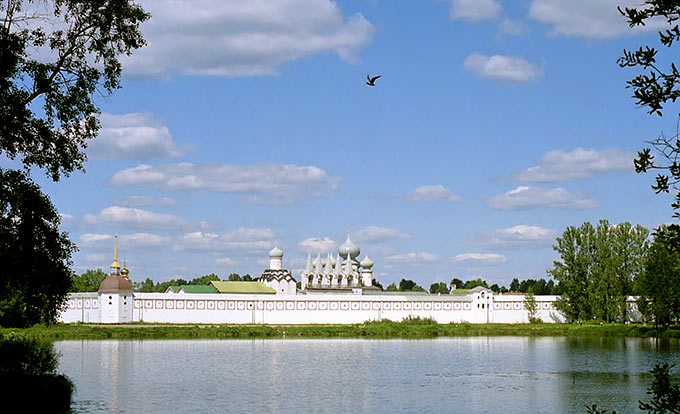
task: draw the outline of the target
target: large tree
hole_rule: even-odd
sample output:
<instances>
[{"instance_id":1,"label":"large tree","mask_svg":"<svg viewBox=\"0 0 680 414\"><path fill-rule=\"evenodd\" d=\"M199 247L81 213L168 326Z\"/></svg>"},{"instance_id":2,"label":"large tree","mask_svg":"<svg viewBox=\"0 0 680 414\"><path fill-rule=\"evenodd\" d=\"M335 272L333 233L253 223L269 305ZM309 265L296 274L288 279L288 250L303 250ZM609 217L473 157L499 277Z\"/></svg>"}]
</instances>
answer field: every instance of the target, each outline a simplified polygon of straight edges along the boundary
<instances>
[{"instance_id":1,"label":"large tree","mask_svg":"<svg viewBox=\"0 0 680 414\"><path fill-rule=\"evenodd\" d=\"M47 323L55 321L59 310L64 301L71 283L70 257L76 246L68 240L66 233L59 231L60 217L48 197L41 192L38 186L23 174L17 171L4 171L0 170L0 261L3 275L0 279L0 326L23 326L39 323Z\"/></svg>"},{"instance_id":2,"label":"large tree","mask_svg":"<svg viewBox=\"0 0 680 414\"><path fill-rule=\"evenodd\" d=\"M117 57L142 46L144 41L138 26L149 17L141 7L128 0L67 0L41 1L0 0L0 152L11 159L20 158L25 168L36 166L44 169L54 181L82 167L86 157L84 150L88 140L97 136L99 125L97 117L99 110L94 100L95 95L108 95L120 86L121 65Z\"/></svg>"},{"instance_id":3,"label":"large tree","mask_svg":"<svg viewBox=\"0 0 680 414\"><path fill-rule=\"evenodd\" d=\"M627 82L627 86L632 89L636 104L647 108L650 114L662 116L666 106L680 98L680 72L672 61L667 65L661 62L668 61L669 57L658 59L659 50L646 45L635 50L624 50L618 61L619 66L640 68L642 72ZM658 193L669 193L672 189L676 196L671 205L674 210L674 218L680 218L680 159L680 134L676 129L676 133L671 136L662 135L647 142L656 150L654 155L651 148L645 148L639 152L634 162L635 168L638 173L654 170L660 170L651 188ZM669 24L665 29L658 32L660 45L670 49L680 38L680 31L677 22L680 17L680 5L679 1L659 0L645 0L641 6L623 9L619 8L619 12L626 18L631 27L643 26L652 19L663 19ZM667 236L672 247L676 250L680 249L680 226L672 223L667 230Z\"/></svg>"},{"instance_id":4,"label":"large tree","mask_svg":"<svg viewBox=\"0 0 680 414\"><path fill-rule=\"evenodd\" d=\"M560 256L560 260L554 261L554 267L547 272L558 282L562 297L557 306L572 319L589 319L594 317L608 321L612 321L625 316L627 296L633 293L632 281L641 272L643 259L647 246L648 230L640 225L633 226L628 223L613 225L602 219L595 227L587 221L579 227L569 226L557 240L553 248Z\"/></svg>"},{"instance_id":5,"label":"large tree","mask_svg":"<svg viewBox=\"0 0 680 414\"><path fill-rule=\"evenodd\" d=\"M24 168L23 172L0 169L0 204L3 224L0 228L1 255L12 263L1 279L0 306L2 324L20 324L53 321L71 283L70 258L74 247L65 234L58 231L59 218L50 201L31 180L29 175L32 167L41 168L54 182L83 167L87 140L94 138L99 130L98 107L94 99L96 95L107 96L120 86L121 65L118 59L121 54L128 54L145 43L138 26L150 16L131 0L64 0L44 1L0 0L0 156L20 160Z\"/></svg>"},{"instance_id":6,"label":"large tree","mask_svg":"<svg viewBox=\"0 0 680 414\"><path fill-rule=\"evenodd\" d=\"M656 326L664 328L668 327L672 320L680 318L680 252L674 250L669 246L668 231L666 226L661 226L656 232L654 241L648 251L644 263L644 269L635 279L636 287L640 295L638 302L638 308L645 318L653 319Z\"/></svg>"}]
</instances>

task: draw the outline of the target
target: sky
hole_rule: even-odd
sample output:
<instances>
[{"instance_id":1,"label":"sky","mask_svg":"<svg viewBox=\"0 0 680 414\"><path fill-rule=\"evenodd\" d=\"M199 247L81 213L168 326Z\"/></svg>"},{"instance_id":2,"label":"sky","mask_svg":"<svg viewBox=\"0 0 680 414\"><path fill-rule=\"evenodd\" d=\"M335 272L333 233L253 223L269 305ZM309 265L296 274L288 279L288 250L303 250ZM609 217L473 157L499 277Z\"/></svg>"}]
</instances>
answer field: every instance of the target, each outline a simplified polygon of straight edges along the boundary
<instances>
[{"instance_id":1,"label":"sky","mask_svg":"<svg viewBox=\"0 0 680 414\"><path fill-rule=\"evenodd\" d=\"M324 0L173 0L140 2L153 17L141 27L148 45L123 60L122 89L97 101L101 111L101 132L87 147L85 170L53 184L39 170L31 173L62 214L62 227L79 247L73 258L74 272L107 267L112 262L114 234L119 236L119 261L126 261L132 281L189 279L213 272L225 279L231 272L259 276L268 265L268 251L277 245L284 251L284 264L298 279L308 254L335 252L348 234L375 263L373 276L385 285L408 277L426 288L433 282L478 278L507 286L513 278L543 278L557 256L551 246L566 227L605 219L613 223L628 222L652 228L671 221L670 196L653 194L651 174L635 174L632 160L645 141L675 130L672 109L662 118L636 106L625 83L639 72L616 66L622 50L658 44L657 25L632 31L615 7L635 3L625 0L542 0L520 1L480 0L350 0L339 2ZM381 76L372 88L365 83L367 74Z\"/></svg>"}]
</instances>

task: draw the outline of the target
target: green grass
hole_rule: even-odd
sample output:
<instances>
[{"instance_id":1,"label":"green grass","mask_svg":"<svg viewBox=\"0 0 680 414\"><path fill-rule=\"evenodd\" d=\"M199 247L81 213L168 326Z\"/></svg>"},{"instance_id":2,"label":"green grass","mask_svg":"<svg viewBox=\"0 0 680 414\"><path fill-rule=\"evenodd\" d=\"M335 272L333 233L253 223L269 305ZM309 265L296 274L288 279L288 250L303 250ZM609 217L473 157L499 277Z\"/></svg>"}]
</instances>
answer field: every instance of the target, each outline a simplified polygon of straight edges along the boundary
<instances>
[{"instance_id":1,"label":"green grass","mask_svg":"<svg viewBox=\"0 0 680 414\"><path fill-rule=\"evenodd\" d=\"M86 324L61 324L49 326L36 326L24 329L8 328L0 328L0 333L3 337L16 335L30 338L50 340L74 339L142 339L205 338L397 338L423 338L469 336L565 336L588 337L668 337L680 338L680 326L663 331L637 324L626 325L620 324L585 324L580 326L571 324L440 324L428 319L411 318L400 322L386 321L369 321L361 324L341 325L217 325L195 324L178 325L174 324L122 324L113 326Z\"/></svg>"}]
</instances>

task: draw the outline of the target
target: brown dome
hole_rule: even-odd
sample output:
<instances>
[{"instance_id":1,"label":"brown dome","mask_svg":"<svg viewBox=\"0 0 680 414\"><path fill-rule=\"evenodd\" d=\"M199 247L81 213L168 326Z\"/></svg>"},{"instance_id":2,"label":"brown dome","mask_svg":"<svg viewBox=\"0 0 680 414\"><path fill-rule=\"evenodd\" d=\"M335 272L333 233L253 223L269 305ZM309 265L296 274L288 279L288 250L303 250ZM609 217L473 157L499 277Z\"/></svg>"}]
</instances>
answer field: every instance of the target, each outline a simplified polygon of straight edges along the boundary
<instances>
[{"instance_id":1,"label":"brown dome","mask_svg":"<svg viewBox=\"0 0 680 414\"><path fill-rule=\"evenodd\" d=\"M120 293L118 292L132 293L132 288L131 284L129 280L123 277L119 276L108 276L100 285L98 291L100 293Z\"/></svg>"}]
</instances>

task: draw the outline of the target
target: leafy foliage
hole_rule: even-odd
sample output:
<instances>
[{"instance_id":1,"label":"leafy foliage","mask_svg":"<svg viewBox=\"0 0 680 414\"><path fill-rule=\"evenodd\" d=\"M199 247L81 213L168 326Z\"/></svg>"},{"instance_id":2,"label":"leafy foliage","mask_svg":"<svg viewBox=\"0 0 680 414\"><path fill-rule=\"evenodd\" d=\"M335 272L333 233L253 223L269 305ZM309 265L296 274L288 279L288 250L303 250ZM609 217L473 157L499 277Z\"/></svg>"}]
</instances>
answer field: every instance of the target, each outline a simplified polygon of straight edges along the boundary
<instances>
[{"instance_id":1,"label":"leafy foliage","mask_svg":"<svg viewBox=\"0 0 680 414\"><path fill-rule=\"evenodd\" d=\"M632 281L642 270L643 258L648 246L647 238L650 232L645 228L638 225L634 227L628 223L622 223L614 226L605 220L601 220L596 227L587 221L578 228L569 226L557 240L553 248L560 256L560 261L554 261L554 267L547 272L559 283L559 287L562 291L562 297L556 304L572 320L597 318L610 322L615 320L620 316L626 317L626 297L632 293Z\"/></svg>"},{"instance_id":2,"label":"leafy foliage","mask_svg":"<svg viewBox=\"0 0 680 414\"><path fill-rule=\"evenodd\" d=\"M538 318L536 316L538 309L538 305L536 302L533 292L529 291L525 296L523 302L525 309L527 310L529 322L532 323L539 323L542 321Z\"/></svg>"},{"instance_id":3,"label":"leafy foliage","mask_svg":"<svg viewBox=\"0 0 680 414\"><path fill-rule=\"evenodd\" d=\"M638 105L648 107L649 113L661 116L665 105L676 102L680 95L680 72L672 61L668 68L662 68L657 61L658 49L646 46L633 51L625 50L618 60L619 67L638 67L643 72L627 82L627 87L633 89L633 97ZM639 151L634 163L636 172L643 173L652 170L663 170L656 177L652 189L657 193L668 193L672 187L675 191L675 199L671 206L675 211L674 217L680 218L680 192L677 185L680 181L680 166L678 158L680 154L680 135L676 130L676 134L669 138L662 134L659 138L648 141L663 161L656 161L650 147ZM663 18L668 24L669 28L659 31L659 40L662 46L669 48L680 39L680 31L677 22L680 17L680 2L665 0L645 0L642 6L635 8L619 8L619 12L627 19L630 27L644 26L646 21L653 18ZM680 225L674 224L667 229L673 233L672 245L674 249L680 249Z\"/></svg>"},{"instance_id":4,"label":"leafy foliage","mask_svg":"<svg viewBox=\"0 0 680 414\"><path fill-rule=\"evenodd\" d=\"M652 399L648 402L639 401L639 409L650 414L680 414L680 388L677 383L673 383L670 373L670 369L674 366L667 363L660 364L657 362L650 372L654 377L647 392L648 395L652 395ZM604 409L598 409L596 403L590 406L586 406L586 412L589 414L616 414L616 411L611 411Z\"/></svg>"},{"instance_id":5,"label":"leafy foliage","mask_svg":"<svg viewBox=\"0 0 680 414\"><path fill-rule=\"evenodd\" d=\"M81 169L86 156L84 150L87 140L96 137L100 125L95 115L99 112L93 98L94 94L108 95L120 86L121 65L118 60L119 55L129 53L145 44L138 25L150 17L141 7L129 1L101 0L84 1L72 0L56 0L44 6L16 0L0 1L0 152L11 159L20 157L24 167L37 166L45 169L54 181L77 169ZM51 53L34 56L36 51L48 47Z\"/></svg>"},{"instance_id":6,"label":"leafy foliage","mask_svg":"<svg viewBox=\"0 0 680 414\"><path fill-rule=\"evenodd\" d=\"M57 314L63 305L68 291L71 285L71 254L77 249L68 239L66 233L59 231L60 217L49 199L29 177L18 171L0 169L0 261L3 265L3 276L0 280L0 326L23 326L38 323L51 323L56 321Z\"/></svg>"},{"instance_id":7,"label":"leafy foliage","mask_svg":"<svg viewBox=\"0 0 680 414\"><path fill-rule=\"evenodd\" d=\"M663 414L667 413L674 414L680 414L680 386L671 382L670 370L673 366L666 363L662 364L656 364L651 371L653 378L647 393L653 396L649 402L639 402L639 408L644 411L650 414Z\"/></svg>"},{"instance_id":8,"label":"leafy foliage","mask_svg":"<svg viewBox=\"0 0 680 414\"><path fill-rule=\"evenodd\" d=\"M653 319L656 327L668 328L672 320L680 319L680 252L672 248L667 238L668 232L666 227L662 226L657 230L654 241L648 251L645 260L644 271L639 274L634 282L640 294L638 301L638 310L648 319Z\"/></svg>"},{"instance_id":9,"label":"leafy foliage","mask_svg":"<svg viewBox=\"0 0 680 414\"><path fill-rule=\"evenodd\" d=\"M444 282L436 282L432 284L431 284L429 289L429 293L434 294L448 294L449 292L449 286Z\"/></svg>"},{"instance_id":10,"label":"leafy foliage","mask_svg":"<svg viewBox=\"0 0 680 414\"><path fill-rule=\"evenodd\" d=\"M84 274L74 276L72 279L71 291L76 292L96 292L98 289L101 283L108 275L101 269L92 270L90 269L83 273Z\"/></svg>"}]
</instances>

